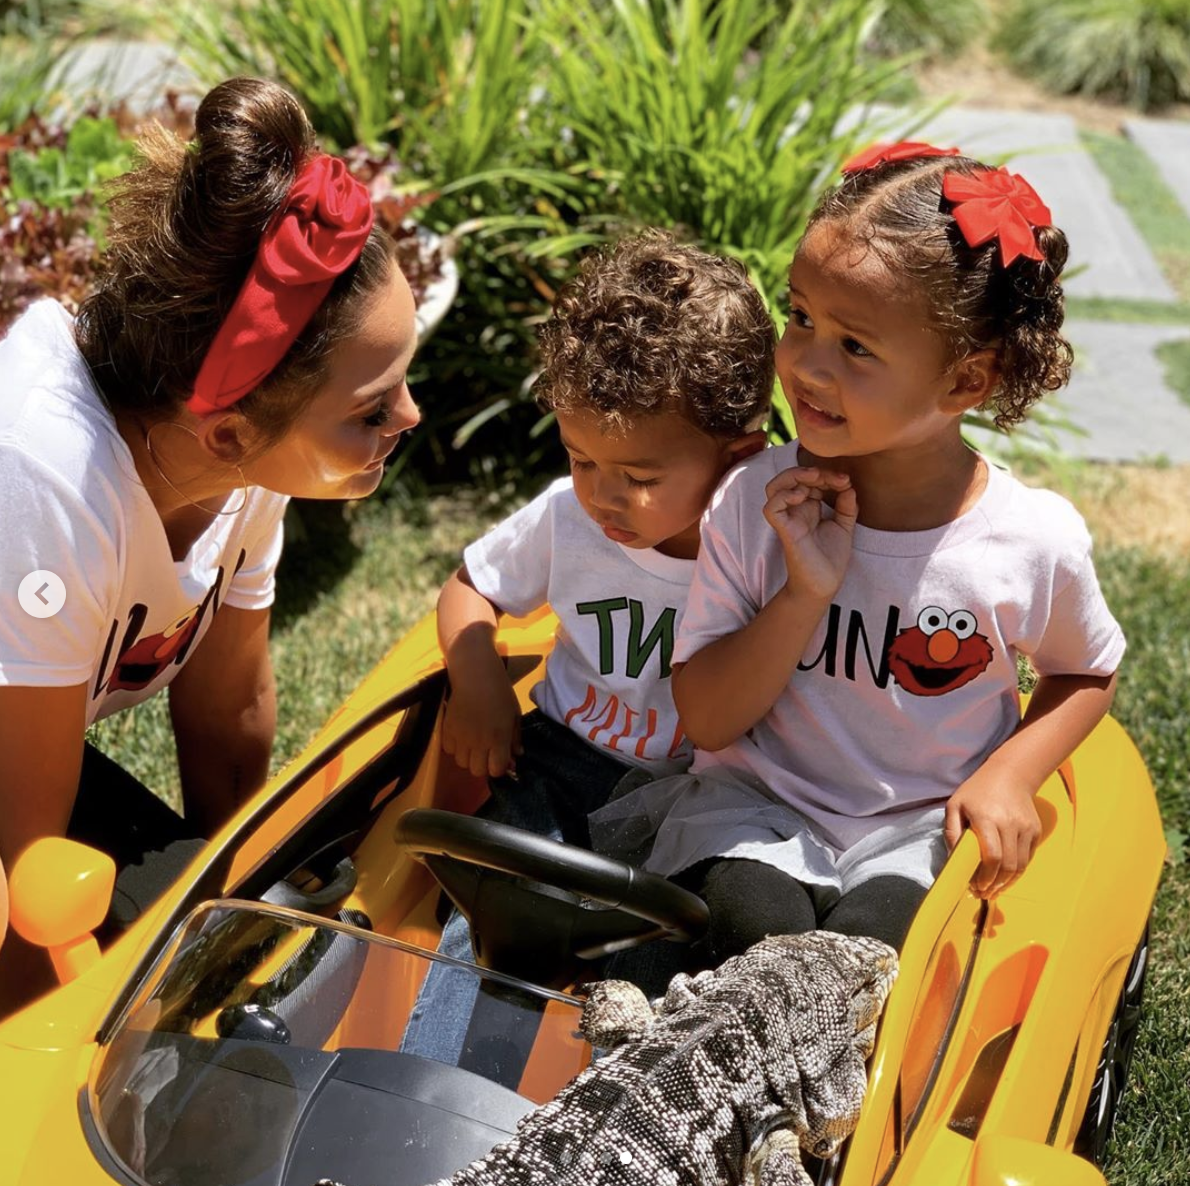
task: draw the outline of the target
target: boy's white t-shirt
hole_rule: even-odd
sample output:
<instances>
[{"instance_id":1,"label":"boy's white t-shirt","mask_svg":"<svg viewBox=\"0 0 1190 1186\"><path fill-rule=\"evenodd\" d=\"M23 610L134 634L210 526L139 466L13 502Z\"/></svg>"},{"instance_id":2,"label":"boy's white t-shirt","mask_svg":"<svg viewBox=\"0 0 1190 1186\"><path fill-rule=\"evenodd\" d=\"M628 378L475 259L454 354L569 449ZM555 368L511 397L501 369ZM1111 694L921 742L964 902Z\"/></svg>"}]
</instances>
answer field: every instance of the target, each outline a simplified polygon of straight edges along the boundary
<instances>
[{"instance_id":1,"label":"boy's white t-shirt","mask_svg":"<svg viewBox=\"0 0 1190 1186\"><path fill-rule=\"evenodd\" d=\"M785 693L749 733L717 753L696 752L694 770L724 765L748 771L810 819L825 840L841 852L881 826L937 806L952 794L1012 732L1020 718L1016 655L1026 655L1040 674L1110 675L1124 653L1124 636L1105 603L1092 566L1090 537L1079 513L1053 492L1029 488L989 463L987 486L975 507L954 521L935 530L899 533L857 528L844 582L807 648ZM762 516L765 484L797 461L797 442L759 454L733 469L714 496L703 525L701 552L673 661L682 663L712 641L743 627L786 583L786 569L777 535Z\"/></svg>"},{"instance_id":2,"label":"boy's white t-shirt","mask_svg":"<svg viewBox=\"0 0 1190 1186\"><path fill-rule=\"evenodd\" d=\"M679 725L670 687L671 657L695 562L666 556L653 549L631 549L608 539L581 507L569 477L559 480L464 551L464 561L475 588L507 614L521 617L548 603L560 621L543 680L533 689L532 699L545 714L626 763L646 768L659 776L686 769L692 749Z\"/></svg>"},{"instance_id":3,"label":"boy's white t-shirt","mask_svg":"<svg viewBox=\"0 0 1190 1186\"><path fill-rule=\"evenodd\" d=\"M216 517L180 562L173 560L162 522L137 473L131 455L76 346L70 314L49 299L33 305L0 341L0 508L0 686L87 686L87 724L145 699L170 682L201 641L221 605L257 610L273 603L275 569L281 552L285 497L253 486L240 513ZM65 585L65 604L54 616L39 619L24 612L17 598L21 580L38 569L55 573Z\"/></svg>"}]
</instances>

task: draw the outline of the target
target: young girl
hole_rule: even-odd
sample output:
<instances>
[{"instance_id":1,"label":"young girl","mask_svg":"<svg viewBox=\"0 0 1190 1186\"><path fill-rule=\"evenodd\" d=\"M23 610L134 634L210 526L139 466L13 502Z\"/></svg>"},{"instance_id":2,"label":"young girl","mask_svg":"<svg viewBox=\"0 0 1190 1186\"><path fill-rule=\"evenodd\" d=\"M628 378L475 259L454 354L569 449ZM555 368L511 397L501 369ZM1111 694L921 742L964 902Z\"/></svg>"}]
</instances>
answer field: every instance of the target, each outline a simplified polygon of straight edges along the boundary
<instances>
[{"instance_id":1,"label":"young girl","mask_svg":"<svg viewBox=\"0 0 1190 1186\"><path fill-rule=\"evenodd\" d=\"M672 876L705 896L713 917L700 961L715 964L765 935L822 927L901 944L918 905L966 826L975 830L983 856L972 889L989 898L1021 876L1041 832L1033 794L1108 710L1125 641L1096 584L1087 530L1078 513L1058 495L1025 487L966 445L961 434L963 412L990 407L1002 427L1019 423L1031 403L1067 382L1072 352L1061 334L1066 239L1025 180L946 150L904 143L870 150L844 168L844 181L816 208L790 268L791 317L776 353L777 371L798 423L798 440L755 456L729 474L708 510L696 573L674 657L673 694L687 733L698 749L691 773L644 786L593 816L592 838L604 850L632 857L653 841L646 868ZM1023 719L1019 714L1016 656L1027 655L1041 678Z\"/></svg>"}]
</instances>

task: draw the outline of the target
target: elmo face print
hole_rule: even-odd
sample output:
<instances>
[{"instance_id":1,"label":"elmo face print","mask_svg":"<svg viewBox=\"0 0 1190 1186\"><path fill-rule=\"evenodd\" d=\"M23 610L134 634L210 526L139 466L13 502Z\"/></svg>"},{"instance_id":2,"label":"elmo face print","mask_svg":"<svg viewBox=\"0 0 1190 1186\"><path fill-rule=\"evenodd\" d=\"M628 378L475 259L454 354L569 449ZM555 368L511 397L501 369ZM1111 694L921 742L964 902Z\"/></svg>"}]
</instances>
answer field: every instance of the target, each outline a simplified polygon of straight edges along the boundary
<instances>
[{"instance_id":1,"label":"elmo face print","mask_svg":"<svg viewBox=\"0 0 1190 1186\"><path fill-rule=\"evenodd\" d=\"M940 696L966 685L986 670L992 659L992 649L986 637L976 632L977 620L969 610L958 610L948 614L944 609L932 606L921 610L915 626L900 631L888 651L889 668L896 682L907 691L917 696Z\"/></svg>"},{"instance_id":2,"label":"elmo face print","mask_svg":"<svg viewBox=\"0 0 1190 1186\"><path fill-rule=\"evenodd\" d=\"M184 614L160 633L139 640L118 656L114 671L106 686L108 692L123 690L138 690L147 686L172 662L198 629L200 619L197 606Z\"/></svg>"}]
</instances>

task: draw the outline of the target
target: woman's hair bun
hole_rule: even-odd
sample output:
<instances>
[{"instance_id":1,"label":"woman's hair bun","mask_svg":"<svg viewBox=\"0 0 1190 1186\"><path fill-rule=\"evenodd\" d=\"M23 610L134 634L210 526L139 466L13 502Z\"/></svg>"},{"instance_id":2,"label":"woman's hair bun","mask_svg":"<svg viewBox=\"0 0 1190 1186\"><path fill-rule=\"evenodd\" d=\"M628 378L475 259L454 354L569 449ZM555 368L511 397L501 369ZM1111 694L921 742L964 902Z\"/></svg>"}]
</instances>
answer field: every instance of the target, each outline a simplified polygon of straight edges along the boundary
<instances>
[{"instance_id":1,"label":"woman's hair bun","mask_svg":"<svg viewBox=\"0 0 1190 1186\"><path fill-rule=\"evenodd\" d=\"M220 221L247 216L247 221L262 226L286 197L302 161L313 149L313 129L296 99L279 85L260 79L240 77L221 83L206 95L197 111L194 149L189 160L190 181L195 197Z\"/></svg>"}]
</instances>

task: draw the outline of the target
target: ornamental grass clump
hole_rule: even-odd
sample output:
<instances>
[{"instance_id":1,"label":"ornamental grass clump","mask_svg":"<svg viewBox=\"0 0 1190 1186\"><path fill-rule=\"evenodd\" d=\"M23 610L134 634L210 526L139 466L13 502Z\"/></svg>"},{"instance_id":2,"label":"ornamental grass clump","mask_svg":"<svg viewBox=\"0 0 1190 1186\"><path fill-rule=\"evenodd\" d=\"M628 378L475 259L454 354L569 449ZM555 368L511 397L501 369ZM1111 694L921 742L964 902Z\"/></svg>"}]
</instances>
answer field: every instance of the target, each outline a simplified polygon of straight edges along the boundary
<instances>
[{"instance_id":1,"label":"ornamental grass clump","mask_svg":"<svg viewBox=\"0 0 1190 1186\"><path fill-rule=\"evenodd\" d=\"M569 153L571 175L585 180L587 209L577 228L589 233L539 245L538 251L586 245L624 224L674 227L704 247L743 258L772 304L781 292L792 249L819 192L863 135L849 115L881 93L901 64L875 64L863 53L873 10L867 0L779 5L763 0L707 5L704 0L620 0L608 7L591 0L539 0L541 28L553 51L545 82L545 104Z\"/></svg>"},{"instance_id":2,"label":"ornamental grass clump","mask_svg":"<svg viewBox=\"0 0 1190 1186\"><path fill-rule=\"evenodd\" d=\"M1007 11L995 43L1005 51L1017 69L1057 93L1078 93L1124 101L1142 110L1154 110L1173 103L1190 101L1190 0L1016 0Z\"/></svg>"},{"instance_id":3,"label":"ornamental grass clump","mask_svg":"<svg viewBox=\"0 0 1190 1186\"><path fill-rule=\"evenodd\" d=\"M885 0L869 40L869 48L880 54L920 53L928 57L958 52L971 43L979 40L988 23L988 10L983 0Z\"/></svg>"}]
</instances>

